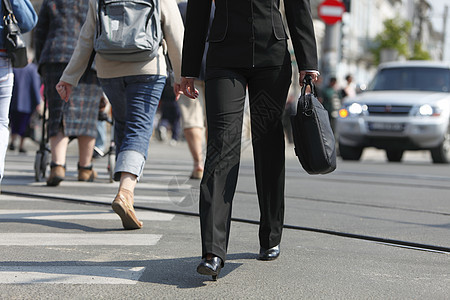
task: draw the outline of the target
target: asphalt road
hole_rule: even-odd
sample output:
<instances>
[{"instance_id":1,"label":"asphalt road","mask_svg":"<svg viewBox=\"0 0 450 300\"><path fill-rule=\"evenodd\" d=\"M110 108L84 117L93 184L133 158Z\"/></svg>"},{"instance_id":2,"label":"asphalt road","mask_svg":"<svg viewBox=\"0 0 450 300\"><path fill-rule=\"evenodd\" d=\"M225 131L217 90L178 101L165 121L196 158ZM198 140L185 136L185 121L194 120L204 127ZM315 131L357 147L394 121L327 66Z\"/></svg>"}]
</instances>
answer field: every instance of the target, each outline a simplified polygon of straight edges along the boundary
<instances>
[{"instance_id":1,"label":"asphalt road","mask_svg":"<svg viewBox=\"0 0 450 300\"><path fill-rule=\"evenodd\" d=\"M312 176L304 173L288 145L286 169L286 217L280 258L271 262L262 262L255 259L259 247L257 237L259 216L254 181L250 147L244 146L238 186L234 202L232 229L227 262L217 282L196 273L195 269L200 259L200 238L198 216L198 181L188 179L191 169L191 160L185 142L174 147L152 140L144 176L135 192L137 213L144 222L144 228L136 231L123 231L118 217L109 209L118 185L109 181L104 157L94 163L101 176L95 183L76 182L76 141L70 146L67 165L67 179L57 188L47 187L44 182L35 182L33 167L36 145L30 145L27 155L8 152L5 177L0 198L0 298L5 299L160 299L418 299L450 299L450 165L432 165L428 152L407 152L402 163L387 163L383 151L371 150L365 152L361 162L338 162L338 169L330 175Z\"/></svg>"}]
</instances>

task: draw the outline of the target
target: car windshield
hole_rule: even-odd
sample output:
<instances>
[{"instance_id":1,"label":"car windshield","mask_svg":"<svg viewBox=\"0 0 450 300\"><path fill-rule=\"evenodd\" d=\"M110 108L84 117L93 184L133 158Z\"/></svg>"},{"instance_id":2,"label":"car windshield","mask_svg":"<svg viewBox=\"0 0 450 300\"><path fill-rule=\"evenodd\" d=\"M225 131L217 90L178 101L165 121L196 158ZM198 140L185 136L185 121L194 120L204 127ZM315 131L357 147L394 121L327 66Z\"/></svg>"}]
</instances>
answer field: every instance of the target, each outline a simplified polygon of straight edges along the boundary
<instances>
[{"instance_id":1,"label":"car windshield","mask_svg":"<svg viewBox=\"0 0 450 300\"><path fill-rule=\"evenodd\" d=\"M446 92L450 92L450 71L444 68L422 67L407 67L409 68L400 67L398 68L391 68L383 69L379 71L370 85L368 90L416 90L425 91Z\"/></svg>"}]
</instances>

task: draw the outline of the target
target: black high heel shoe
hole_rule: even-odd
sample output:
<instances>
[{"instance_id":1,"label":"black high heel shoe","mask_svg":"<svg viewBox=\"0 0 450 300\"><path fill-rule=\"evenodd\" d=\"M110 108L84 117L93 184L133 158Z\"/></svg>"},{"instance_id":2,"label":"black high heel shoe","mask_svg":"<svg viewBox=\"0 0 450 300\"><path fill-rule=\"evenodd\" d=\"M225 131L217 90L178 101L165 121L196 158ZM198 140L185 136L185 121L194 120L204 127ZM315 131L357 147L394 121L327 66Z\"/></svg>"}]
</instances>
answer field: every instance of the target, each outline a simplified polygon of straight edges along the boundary
<instances>
[{"instance_id":1,"label":"black high heel shoe","mask_svg":"<svg viewBox=\"0 0 450 300\"><path fill-rule=\"evenodd\" d=\"M223 266L223 262L221 258L214 255L211 259L203 258L201 262L197 267L197 271L199 274L206 275L211 275L213 280L216 281L220 272L220 271Z\"/></svg>"},{"instance_id":2,"label":"black high heel shoe","mask_svg":"<svg viewBox=\"0 0 450 300\"><path fill-rule=\"evenodd\" d=\"M280 253L280 249L279 245L273 247L268 249L260 248L260 251L258 256L258 260L269 261L269 260L273 260L279 257Z\"/></svg>"}]
</instances>

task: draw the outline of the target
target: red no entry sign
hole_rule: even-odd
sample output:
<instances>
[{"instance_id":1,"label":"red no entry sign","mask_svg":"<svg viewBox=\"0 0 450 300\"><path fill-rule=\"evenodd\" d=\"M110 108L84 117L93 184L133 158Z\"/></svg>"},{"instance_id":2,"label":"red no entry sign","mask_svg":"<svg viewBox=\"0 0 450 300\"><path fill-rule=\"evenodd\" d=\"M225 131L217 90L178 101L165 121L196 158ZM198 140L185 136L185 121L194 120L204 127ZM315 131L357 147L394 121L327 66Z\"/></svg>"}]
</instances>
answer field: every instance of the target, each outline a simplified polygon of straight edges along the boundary
<instances>
[{"instance_id":1,"label":"red no entry sign","mask_svg":"<svg viewBox=\"0 0 450 300\"><path fill-rule=\"evenodd\" d=\"M336 0L325 0L319 5L318 10L318 14L321 19L327 24L332 25L341 20L342 16L345 11L345 6L343 2Z\"/></svg>"}]
</instances>

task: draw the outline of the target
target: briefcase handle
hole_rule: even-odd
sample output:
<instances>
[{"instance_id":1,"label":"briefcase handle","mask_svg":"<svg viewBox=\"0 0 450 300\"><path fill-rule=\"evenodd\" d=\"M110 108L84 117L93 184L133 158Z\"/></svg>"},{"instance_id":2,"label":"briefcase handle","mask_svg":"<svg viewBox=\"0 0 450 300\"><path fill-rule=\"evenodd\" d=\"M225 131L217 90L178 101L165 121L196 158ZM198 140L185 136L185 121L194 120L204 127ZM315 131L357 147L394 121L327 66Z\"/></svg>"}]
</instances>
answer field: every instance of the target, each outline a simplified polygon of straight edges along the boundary
<instances>
[{"instance_id":1,"label":"briefcase handle","mask_svg":"<svg viewBox=\"0 0 450 300\"><path fill-rule=\"evenodd\" d=\"M311 90L311 92L316 98L317 96L317 92L315 86L313 82L312 77L311 75L307 74L303 79L303 84L301 92L301 93L303 97L306 93L306 90L307 86L310 86Z\"/></svg>"},{"instance_id":2,"label":"briefcase handle","mask_svg":"<svg viewBox=\"0 0 450 300\"><path fill-rule=\"evenodd\" d=\"M308 74L304 76L303 83L303 84L297 108L297 113L301 112L303 114L309 117L310 116L312 115L312 108L313 104L312 101L312 97L317 98L317 94L315 86L312 80L312 76ZM306 94L306 90L307 86L310 86L311 92L307 98Z\"/></svg>"}]
</instances>

